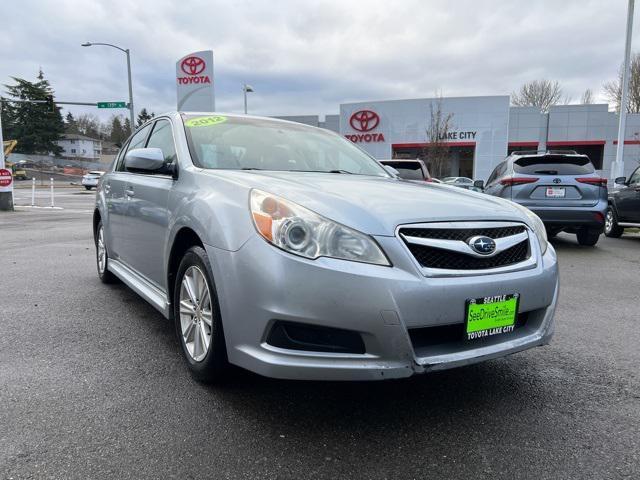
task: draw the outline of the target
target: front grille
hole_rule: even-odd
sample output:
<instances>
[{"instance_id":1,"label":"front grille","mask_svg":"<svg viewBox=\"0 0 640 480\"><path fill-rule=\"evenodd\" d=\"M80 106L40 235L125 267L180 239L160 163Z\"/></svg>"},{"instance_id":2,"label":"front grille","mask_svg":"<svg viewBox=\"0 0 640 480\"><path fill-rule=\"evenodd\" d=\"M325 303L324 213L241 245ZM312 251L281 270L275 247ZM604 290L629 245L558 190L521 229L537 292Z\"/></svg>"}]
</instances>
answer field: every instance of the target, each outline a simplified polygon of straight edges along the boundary
<instances>
[{"instance_id":1,"label":"front grille","mask_svg":"<svg viewBox=\"0 0 640 480\"><path fill-rule=\"evenodd\" d=\"M526 260L528 252L528 241L524 240L518 244L491 257L485 258L479 258L453 251L413 244L407 244L411 251L422 267L441 269L466 270L473 270L488 269L511 265Z\"/></svg>"},{"instance_id":2,"label":"front grille","mask_svg":"<svg viewBox=\"0 0 640 480\"><path fill-rule=\"evenodd\" d=\"M521 225L474 228L430 228L408 227L401 228L399 232L402 239L418 262L423 268L455 270L482 270L509 266L528 260L530 252L528 238L492 256L484 257L477 257L461 252L439 247L408 242L405 237L414 237L425 239L456 241L466 242L473 236L485 236L495 239L513 236L525 232L525 227Z\"/></svg>"},{"instance_id":3,"label":"front grille","mask_svg":"<svg viewBox=\"0 0 640 480\"><path fill-rule=\"evenodd\" d=\"M525 231L525 226L507 226L505 227L469 228L404 228L399 232L404 235L425 238L452 240L458 240L465 241L474 236L487 236L495 239L514 235Z\"/></svg>"}]
</instances>

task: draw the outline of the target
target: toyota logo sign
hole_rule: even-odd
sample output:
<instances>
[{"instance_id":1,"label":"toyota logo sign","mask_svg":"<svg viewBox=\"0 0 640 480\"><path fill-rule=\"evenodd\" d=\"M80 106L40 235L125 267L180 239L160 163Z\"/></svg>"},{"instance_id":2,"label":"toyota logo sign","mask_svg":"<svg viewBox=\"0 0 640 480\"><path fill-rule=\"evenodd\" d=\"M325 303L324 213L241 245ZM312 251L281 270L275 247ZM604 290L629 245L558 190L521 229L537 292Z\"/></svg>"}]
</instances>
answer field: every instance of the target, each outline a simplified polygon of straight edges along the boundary
<instances>
[{"instance_id":1,"label":"toyota logo sign","mask_svg":"<svg viewBox=\"0 0 640 480\"><path fill-rule=\"evenodd\" d=\"M373 111L369 110L360 110L353 113L350 118L349 122L352 128L358 131L363 132L367 132L372 130L376 128L380 123L380 119L377 113Z\"/></svg>"},{"instance_id":2,"label":"toyota logo sign","mask_svg":"<svg viewBox=\"0 0 640 480\"><path fill-rule=\"evenodd\" d=\"M183 72L188 75L197 75L203 72L206 66L204 60L198 57L193 56L189 56L184 59L181 63L180 67Z\"/></svg>"}]
</instances>

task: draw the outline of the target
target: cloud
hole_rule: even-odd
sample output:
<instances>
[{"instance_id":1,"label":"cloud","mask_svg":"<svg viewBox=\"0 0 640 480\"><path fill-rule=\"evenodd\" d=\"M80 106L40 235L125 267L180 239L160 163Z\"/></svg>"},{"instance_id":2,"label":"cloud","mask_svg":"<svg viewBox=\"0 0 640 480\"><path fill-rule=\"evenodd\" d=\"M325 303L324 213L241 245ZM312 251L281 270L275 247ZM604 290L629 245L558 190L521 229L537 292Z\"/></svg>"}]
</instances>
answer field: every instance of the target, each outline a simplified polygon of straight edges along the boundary
<instances>
[{"instance_id":1,"label":"cloud","mask_svg":"<svg viewBox=\"0 0 640 480\"><path fill-rule=\"evenodd\" d=\"M593 1L441 1L405 0L401 2L328 0L315 2L277 0L269 1L114 0L11 1L3 6L3 17L12 19L0 31L0 83L9 83L11 76L34 78L40 65L55 88L58 100L85 101L126 100L127 93L125 56L120 52L106 47L79 47L85 41L113 43L131 49L135 104L157 112L175 108L175 60L193 50L214 49L217 107L220 111L242 111L242 83L246 81L256 89L249 99L252 114L337 114L340 102L378 99L428 97L440 90L446 96L508 94L530 79L546 78L560 81L567 93L577 100L587 87L599 93L602 83L615 77L624 48L625 4ZM98 111L79 108L75 111Z\"/></svg>"}]
</instances>

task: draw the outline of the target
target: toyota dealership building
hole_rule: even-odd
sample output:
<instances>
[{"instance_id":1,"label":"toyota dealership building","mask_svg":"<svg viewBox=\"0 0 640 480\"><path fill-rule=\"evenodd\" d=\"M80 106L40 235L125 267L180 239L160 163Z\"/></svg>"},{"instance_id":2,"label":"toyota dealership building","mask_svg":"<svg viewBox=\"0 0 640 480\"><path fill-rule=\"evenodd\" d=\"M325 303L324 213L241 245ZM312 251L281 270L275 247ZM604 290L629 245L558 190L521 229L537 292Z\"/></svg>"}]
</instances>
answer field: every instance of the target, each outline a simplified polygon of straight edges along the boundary
<instances>
[{"instance_id":1,"label":"toyota dealership building","mask_svg":"<svg viewBox=\"0 0 640 480\"><path fill-rule=\"evenodd\" d=\"M334 130L352 141L378 159L401 158L424 158L429 146L427 135L432 108L437 111L439 105L445 116L450 114L450 128L446 138L440 139L450 147L450 176L464 176L486 180L493 168L508 154L515 150L568 149L587 154L602 175L608 177L611 163L615 160L617 139L618 117L606 104L574 105L553 106L547 115L534 107L511 107L509 95L431 99L385 100L341 104L339 115L327 115L322 122L318 116L279 117ZM625 141L625 176L629 174L640 162L640 114L628 114Z\"/></svg>"}]
</instances>

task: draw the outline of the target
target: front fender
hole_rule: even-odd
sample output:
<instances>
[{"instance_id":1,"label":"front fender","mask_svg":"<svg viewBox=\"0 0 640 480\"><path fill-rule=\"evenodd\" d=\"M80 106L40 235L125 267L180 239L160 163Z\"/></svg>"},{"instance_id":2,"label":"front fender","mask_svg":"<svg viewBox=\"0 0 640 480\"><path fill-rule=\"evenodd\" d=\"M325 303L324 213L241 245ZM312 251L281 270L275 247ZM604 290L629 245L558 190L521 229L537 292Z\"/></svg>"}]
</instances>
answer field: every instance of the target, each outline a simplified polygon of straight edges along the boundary
<instances>
[{"instance_id":1,"label":"front fender","mask_svg":"<svg viewBox=\"0 0 640 480\"><path fill-rule=\"evenodd\" d=\"M236 184L231 185L224 181L214 181L207 179L206 185L196 185L201 181L192 175L191 182L185 182L171 192L169 200L170 207L169 234L167 239L166 252L168 256L176 236L182 228L189 228L195 232L204 244L228 251L238 251L255 232L249 213L249 189L240 187Z\"/></svg>"}]
</instances>

